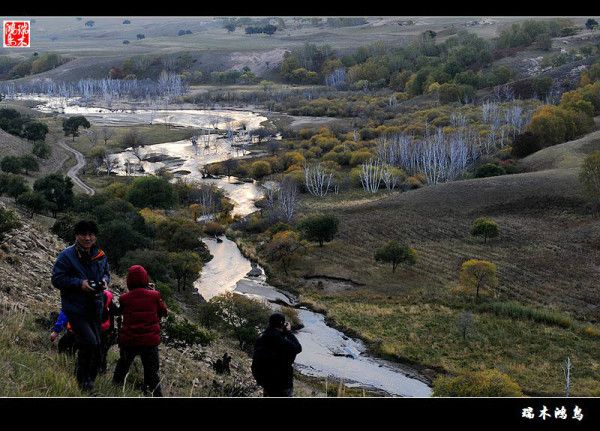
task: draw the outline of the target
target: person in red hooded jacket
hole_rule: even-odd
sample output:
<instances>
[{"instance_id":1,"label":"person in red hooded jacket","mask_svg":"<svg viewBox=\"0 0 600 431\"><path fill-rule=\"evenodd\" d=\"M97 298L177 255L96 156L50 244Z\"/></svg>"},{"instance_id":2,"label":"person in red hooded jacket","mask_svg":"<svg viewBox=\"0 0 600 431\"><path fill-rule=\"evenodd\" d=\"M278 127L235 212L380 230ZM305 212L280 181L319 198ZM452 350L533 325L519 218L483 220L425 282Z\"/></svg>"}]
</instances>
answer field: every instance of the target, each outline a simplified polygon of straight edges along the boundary
<instances>
[{"instance_id":1,"label":"person in red hooded jacket","mask_svg":"<svg viewBox=\"0 0 600 431\"><path fill-rule=\"evenodd\" d=\"M160 342L160 318L167 316L167 309L159 292L149 287L148 273L141 265L134 265L128 269L127 282L128 292L121 295L119 301L120 305L119 312L123 316L122 326L119 332L118 342L120 349L120 357L117 363L113 377L113 382L121 386L135 357L140 354L144 372L144 391L156 397L162 396L159 375L159 355L158 346Z\"/></svg>"}]
</instances>

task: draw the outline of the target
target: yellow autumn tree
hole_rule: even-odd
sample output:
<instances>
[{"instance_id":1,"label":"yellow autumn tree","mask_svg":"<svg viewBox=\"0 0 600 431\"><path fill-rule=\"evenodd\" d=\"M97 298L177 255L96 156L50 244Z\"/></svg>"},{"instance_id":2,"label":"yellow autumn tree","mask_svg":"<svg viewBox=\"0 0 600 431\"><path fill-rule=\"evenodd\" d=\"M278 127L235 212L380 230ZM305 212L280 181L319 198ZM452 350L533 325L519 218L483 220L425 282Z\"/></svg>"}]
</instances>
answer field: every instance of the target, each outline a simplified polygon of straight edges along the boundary
<instances>
[{"instance_id":1,"label":"yellow autumn tree","mask_svg":"<svg viewBox=\"0 0 600 431\"><path fill-rule=\"evenodd\" d=\"M201 211L201 205L196 203L192 204L189 207L190 213L191 211L192 218L194 221L197 220L200 215Z\"/></svg>"},{"instance_id":2,"label":"yellow autumn tree","mask_svg":"<svg viewBox=\"0 0 600 431\"><path fill-rule=\"evenodd\" d=\"M476 293L476 301L479 297L479 293L481 289L486 289L494 291L498 284L497 274L497 269L496 265L488 261L475 259L470 259L462 264L460 272L460 281L463 286L470 288L475 289Z\"/></svg>"},{"instance_id":3,"label":"yellow autumn tree","mask_svg":"<svg viewBox=\"0 0 600 431\"><path fill-rule=\"evenodd\" d=\"M274 262L280 262L285 273L287 276L289 266L293 260L297 257L305 247L305 242L300 240L300 235L296 232L288 230L276 233L272 238L270 242L266 245L265 249L268 259Z\"/></svg>"}]
</instances>

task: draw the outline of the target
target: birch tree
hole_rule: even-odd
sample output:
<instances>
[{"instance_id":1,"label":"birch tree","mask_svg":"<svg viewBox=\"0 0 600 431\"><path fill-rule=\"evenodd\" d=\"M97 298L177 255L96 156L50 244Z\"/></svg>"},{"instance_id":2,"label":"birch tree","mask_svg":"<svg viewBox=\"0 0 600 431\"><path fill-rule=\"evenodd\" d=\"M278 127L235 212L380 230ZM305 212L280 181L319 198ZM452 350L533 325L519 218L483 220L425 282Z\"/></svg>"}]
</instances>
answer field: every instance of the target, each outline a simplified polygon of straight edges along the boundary
<instances>
[{"instance_id":1,"label":"birch tree","mask_svg":"<svg viewBox=\"0 0 600 431\"><path fill-rule=\"evenodd\" d=\"M314 164L305 164L303 170L304 168L305 185L308 191L314 196L323 197L327 194L330 189L333 175L333 173L328 173L321 163Z\"/></svg>"},{"instance_id":2,"label":"birch tree","mask_svg":"<svg viewBox=\"0 0 600 431\"><path fill-rule=\"evenodd\" d=\"M279 188L278 201L279 207L284 218L287 222L291 222L294 216L297 204L298 188L296 182L290 178L284 177Z\"/></svg>"},{"instance_id":3,"label":"birch tree","mask_svg":"<svg viewBox=\"0 0 600 431\"><path fill-rule=\"evenodd\" d=\"M361 185L366 192L373 193L377 193L378 190L383 179L384 171L385 169L383 163L378 159L370 159L369 161L361 165L360 174Z\"/></svg>"},{"instance_id":4,"label":"birch tree","mask_svg":"<svg viewBox=\"0 0 600 431\"><path fill-rule=\"evenodd\" d=\"M110 140L111 139L113 135L113 131L112 128L105 126L101 128L101 136L104 141L104 144L107 145L108 140Z\"/></svg>"}]
</instances>

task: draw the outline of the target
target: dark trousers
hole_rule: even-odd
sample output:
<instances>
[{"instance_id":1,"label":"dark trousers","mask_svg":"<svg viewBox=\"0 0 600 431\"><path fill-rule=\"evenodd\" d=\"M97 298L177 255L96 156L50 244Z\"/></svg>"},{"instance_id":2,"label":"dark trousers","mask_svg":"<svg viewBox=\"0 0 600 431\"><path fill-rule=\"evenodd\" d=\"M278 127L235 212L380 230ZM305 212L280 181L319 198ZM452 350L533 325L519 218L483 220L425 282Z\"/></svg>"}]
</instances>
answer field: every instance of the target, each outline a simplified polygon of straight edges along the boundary
<instances>
[{"instance_id":1,"label":"dark trousers","mask_svg":"<svg viewBox=\"0 0 600 431\"><path fill-rule=\"evenodd\" d=\"M264 388L263 392L263 396L266 397L293 397L293 388L281 389L272 389Z\"/></svg>"},{"instance_id":2,"label":"dark trousers","mask_svg":"<svg viewBox=\"0 0 600 431\"><path fill-rule=\"evenodd\" d=\"M159 375L159 355L158 346L152 347L120 347L120 357L117 363L112 381L116 384L122 385L132 363L137 355L140 355L144 371L144 392L155 397L162 397Z\"/></svg>"},{"instance_id":3,"label":"dark trousers","mask_svg":"<svg viewBox=\"0 0 600 431\"><path fill-rule=\"evenodd\" d=\"M101 338L99 362L99 373L102 374L107 371L107 355L112 343L113 336L112 331L109 330L101 332Z\"/></svg>"},{"instance_id":4,"label":"dark trousers","mask_svg":"<svg viewBox=\"0 0 600 431\"><path fill-rule=\"evenodd\" d=\"M67 315L75 336L75 340L78 350L76 369L75 374L80 387L85 390L92 389L98 372L100 357L100 347L101 343L100 334L100 324L97 318L92 315L80 315L74 314L72 315Z\"/></svg>"}]
</instances>

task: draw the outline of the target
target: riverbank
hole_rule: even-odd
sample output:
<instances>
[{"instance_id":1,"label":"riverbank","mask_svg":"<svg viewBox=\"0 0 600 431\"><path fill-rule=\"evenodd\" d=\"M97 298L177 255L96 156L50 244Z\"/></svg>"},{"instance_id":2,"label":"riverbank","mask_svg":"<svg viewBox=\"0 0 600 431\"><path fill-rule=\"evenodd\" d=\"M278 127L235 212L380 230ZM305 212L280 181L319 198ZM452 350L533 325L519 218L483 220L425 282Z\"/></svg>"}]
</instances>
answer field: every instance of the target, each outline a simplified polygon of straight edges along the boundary
<instances>
[{"instance_id":1,"label":"riverbank","mask_svg":"<svg viewBox=\"0 0 600 431\"><path fill-rule=\"evenodd\" d=\"M227 230L228 238L235 242L243 256L258 263L265 271L267 284L296 299L292 305L296 310L306 309L316 314L323 315L326 325L344 334L346 340L355 339L361 341L357 349L362 349L361 344L365 343L366 348L360 356L378 358L384 365L388 360L388 365L398 368L397 372L401 372L409 377L424 382L430 387L434 378L439 374L444 373L442 369L433 369L413 361L405 360L397 356L386 354L380 350L378 345L353 328L341 324L329 315L327 307L308 298L304 298L301 287L301 282L292 278L282 278L280 273L275 277L271 266L256 250L256 243L248 236L235 231ZM377 389L372 393L378 393Z\"/></svg>"}]
</instances>

